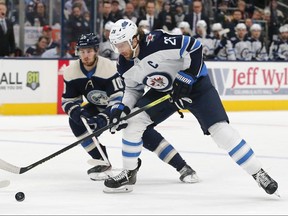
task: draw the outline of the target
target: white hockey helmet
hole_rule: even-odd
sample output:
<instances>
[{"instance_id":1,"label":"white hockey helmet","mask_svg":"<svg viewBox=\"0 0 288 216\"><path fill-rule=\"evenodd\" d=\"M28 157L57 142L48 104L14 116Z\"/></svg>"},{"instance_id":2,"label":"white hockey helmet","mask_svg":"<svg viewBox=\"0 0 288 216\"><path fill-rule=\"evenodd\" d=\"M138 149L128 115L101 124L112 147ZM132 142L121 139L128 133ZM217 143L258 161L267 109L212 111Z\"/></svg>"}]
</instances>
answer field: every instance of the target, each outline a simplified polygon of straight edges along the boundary
<instances>
[{"instance_id":1,"label":"white hockey helmet","mask_svg":"<svg viewBox=\"0 0 288 216\"><path fill-rule=\"evenodd\" d=\"M178 25L178 28L190 29L190 24L189 23L185 21L181 21Z\"/></svg>"},{"instance_id":2,"label":"white hockey helmet","mask_svg":"<svg viewBox=\"0 0 288 216\"><path fill-rule=\"evenodd\" d=\"M219 31L223 30L222 24L220 23L214 23L212 26L212 31Z\"/></svg>"},{"instance_id":3,"label":"white hockey helmet","mask_svg":"<svg viewBox=\"0 0 288 216\"><path fill-rule=\"evenodd\" d=\"M280 27L279 30L280 33L288 32L288 25L284 25Z\"/></svg>"},{"instance_id":4,"label":"white hockey helmet","mask_svg":"<svg viewBox=\"0 0 288 216\"><path fill-rule=\"evenodd\" d=\"M115 49L115 44L118 44L127 41L132 47L132 42L133 38L137 35L137 25L132 21L128 19L121 19L116 22L115 23L111 29L109 37L110 43L112 44L112 48Z\"/></svg>"},{"instance_id":5,"label":"white hockey helmet","mask_svg":"<svg viewBox=\"0 0 288 216\"><path fill-rule=\"evenodd\" d=\"M207 22L206 24L205 20L199 20L196 25L197 27L205 29L207 28Z\"/></svg>"},{"instance_id":6,"label":"white hockey helmet","mask_svg":"<svg viewBox=\"0 0 288 216\"><path fill-rule=\"evenodd\" d=\"M110 21L109 21L105 24L104 29L110 31L112 27L114 24L114 22Z\"/></svg>"},{"instance_id":7,"label":"white hockey helmet","mask_svg":"<svg viewBox=\"0 0 288 216\"><path fill-rule=\"evenodd\" d=\"M235 30L241 30L239 29L246 30L247 30L247 28L245 24L243 23L238 23L235 28Z\"/></svg>"},{"instance_id":8,"label":"white hockey helmet","mask_svg":"<svg viewBox=\"0 0 288 216\"><path fill-rule=\"evenodd\" d=\"M250 31L261 31L262 29L260 25L260 24L255 23L250 27Z\"/></svg>"}]
</instances>

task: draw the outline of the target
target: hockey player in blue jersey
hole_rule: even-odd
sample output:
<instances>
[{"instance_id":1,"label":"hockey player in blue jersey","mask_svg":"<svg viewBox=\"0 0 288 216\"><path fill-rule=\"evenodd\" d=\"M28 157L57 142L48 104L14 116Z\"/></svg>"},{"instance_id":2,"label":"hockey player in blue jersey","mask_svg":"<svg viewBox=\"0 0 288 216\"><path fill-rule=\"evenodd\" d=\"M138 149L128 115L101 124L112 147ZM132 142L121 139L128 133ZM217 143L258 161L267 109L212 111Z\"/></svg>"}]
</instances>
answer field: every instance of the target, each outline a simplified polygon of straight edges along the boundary
<instances>
[{"instance_id":1,"label":"hockey player in blue jersey","mask_svg":"<svg viewBox=\"0 0 288 216\"><path fill-rule=\"evenodd\" d=\"M125 83L125 91L122 102L113 106L111 112L110 119L117 124L112 130L116 130L123 129L122 147L123 171L118 175L114 177L106 179L104 183L105 187L103 192L108 192L129 191L133 190L132 185L136 183L137 169L137 159L141 152L143 143L142 135L148 125L155 123L159 123L174 113L177 108L182 109L188 109L197 119L205 135L210 135L219 148L225 149L231 158L250 175L254 178L259 185L269 194L273 194L277 191L278 185L262 168L261 164L256 157L252 149L240 135L237 131L230 126L228 117L216 90L211 83L207 73L207 69L203 59L201 43L193 37L181 35L172 35L161 30L153 31L146 35L131 21L126 19L122 19L117 21L111 30L110 35L110 41L115 50L120 53L120 55L117 66L119 73L123 76ZM120 116L125 116L124 110L132 109L136 105L142 105L161 97L166 94L171 94L172 100L163 102L155 107L155 110L162 110L162 115L154 115L154 107L130 119L126 122L119 121ZM145 86L152 88L145 94L143 94Z\"/></svg>"},{"instance_id":2,"label":"hockey player in blue jersey","mask_svg":"<svg viewBox=\"0 0 288 216\"><path fill-rule=\"evenodd\" d=\"M116 64L110 60L104 57L98 56L99 42L99 38L93 33L88 34L83 34L77 43L77 52L79 59L72 62L64 71L64 89L62 97L62 105L63 109L69 116L69 124L74 135L79 139L88 135L85 125L81 122L81 116L85 118L90 126L94 131L106 126L109 122L110 109L113 105L121 103L124 88L124 84L122 79L117 72ZM143 135L144 147L151 151L156 153L160 159L175 168L180 174L180 180L185 183L194 183L199 181L198 177L195 172L185 161L173 146L166 140L154 128L152 124ZM92 180L102 180L108 177L106 171L110 170L112 166L98 165L88 170L88 174ZM81 144L90 156L95 159L102 159L101 155L91 138ZM100 144L104 153L108 158L106 147ZM83 100L84 96L88 103L82 106ZM138 169L141 164L141 160L139 160Z\"/></svg>"}]
</instances>

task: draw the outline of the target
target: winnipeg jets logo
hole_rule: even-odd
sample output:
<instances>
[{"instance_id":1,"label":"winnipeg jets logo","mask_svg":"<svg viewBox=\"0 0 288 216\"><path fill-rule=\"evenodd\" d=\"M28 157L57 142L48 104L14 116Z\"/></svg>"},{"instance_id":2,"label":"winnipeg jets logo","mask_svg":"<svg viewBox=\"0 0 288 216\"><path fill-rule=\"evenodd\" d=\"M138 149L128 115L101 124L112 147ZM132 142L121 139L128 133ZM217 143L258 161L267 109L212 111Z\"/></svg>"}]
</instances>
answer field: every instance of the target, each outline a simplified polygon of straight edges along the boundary
<instances>
[{"instance_id":1,"label":"winnipeg jets logo","mask_svg":"<svg viewBox=\"0 0 288 216\"><path fill-rule=\"evenodd\" d=\"M154 35L150 34L148 36L147 34L146 40L147 46L148 46L150 42L154 40Z\"/></svg>"},{"instance_id":2,"label":"winnipeg jets logo","mask_svg":"<svg viewBox=\"0 0 288 216\"><path fill-rule=\"evenodd\" d=\"M150 83L151 87L157 87L161 88L166 85L163 79L163 77L157 77L153 78L149 77L147 78L150 79Z\"/></svg>"},{"instance_id":3,"label":"winnipeg jets logo","mask_svg":"<svg viewBox=\"0 0 288 216\"><path fill-rule=\"evenodd\" d=\"M156 73L152 73L145 77L143 81L144 84L152 88L159 90L166 90L170 88L172 83L172 80L168 73L161 72L154 72Z\"/></svg>"}]
</instances>

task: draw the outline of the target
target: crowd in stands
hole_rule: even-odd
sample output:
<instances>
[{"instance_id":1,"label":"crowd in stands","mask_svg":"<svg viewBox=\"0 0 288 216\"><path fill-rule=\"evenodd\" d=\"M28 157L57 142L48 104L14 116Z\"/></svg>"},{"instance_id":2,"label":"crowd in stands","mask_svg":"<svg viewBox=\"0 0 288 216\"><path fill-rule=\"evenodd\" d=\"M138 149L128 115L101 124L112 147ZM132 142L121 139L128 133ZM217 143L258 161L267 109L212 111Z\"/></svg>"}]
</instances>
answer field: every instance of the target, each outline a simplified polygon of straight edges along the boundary
<instances>
[{"instance_id":1,"label":"crowd in stands","mask_svg":"<svg viewBox=\"0 0 288 216\"><path fill-rule=\"evenodd\" d=\"M122 18L127 18L134 22L148 34L151 30L162 29L173 34L182 34L192 36L200 40L203 45L203 55L206 60L236 60L245 61L249 60L260 61L284 61L288 60L288 17L279 7L279 0L268 0L264 1L248 0L101 0L97 1L97 11L96 24L90 18L91 1L85 0L65 0L64 9L64 32L61 34L65 41L64 47L66 50L62 56L69 57L74 56L74 48L77 40L81 34L90 32L92 25L96 26L97 34L99 34L101 41L99 53L104 56L116 61L118 56L111 48L109 41L109 32L113 23ZM43 29L43 35L41 35L35 45L25 50L23 56L29 57L38 56L46 56L48 55L43 53L47 50L54 49L48 56L55 56L61 55L61 46L59 41L52 41L50 31L49 20L47 8L48 0L25 0L26 10L25 25L30 26L41 26ZM60 18L54 19L53 24L60 24ZM55 3L58 8L61 4L61 0L56 0ZM2 43L1 28L0 24L0 40ZM17 18L12 19L17 23ZM11 56L10 52L5 56ZM58 13L53 11L53 15Z\"/></svg>"}]
</instances>

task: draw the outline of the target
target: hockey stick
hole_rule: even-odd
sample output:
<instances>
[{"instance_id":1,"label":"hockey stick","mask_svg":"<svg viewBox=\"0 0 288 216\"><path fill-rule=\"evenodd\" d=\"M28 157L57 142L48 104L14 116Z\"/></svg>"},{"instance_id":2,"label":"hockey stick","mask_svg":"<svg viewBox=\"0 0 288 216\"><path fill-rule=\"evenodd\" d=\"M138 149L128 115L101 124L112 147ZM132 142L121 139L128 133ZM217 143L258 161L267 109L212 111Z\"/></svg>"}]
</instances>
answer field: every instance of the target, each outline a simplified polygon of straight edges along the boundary
<instances>
[{"instance_id":1,"label":"hockey stick","mask_svg":"<svg viewBox=\"0 0 288 216\"><path fill-rule=\"evenodd\" d=\"M1 180L0 183L0 188L6 187L10 185L10 181L8 180Z\"/></svg>"},{"instance_id":2,"label":"hockey stick","mask_svg":"<svg viewBox=\"0 0 288 216\"><path fill-rule=\"evenodd\" d=\"M26 167L19 167L11 164L1 159L0 160L0 169L5 170L12 173L18 174L22 174L45 162L59 155L76 146L82 142L95 136L97 136L108 129L112 128L115 124L116 123L112 123L98 130L75 142L56 152ZM140 108L120 119L122 120L126 120L142 112L151 108L168 99L172 96L168 94L164 96Z\"/></svg>"},{"instance_id":3,"label":"hockey stick","mask_svg":"<svg viewBox=\"0 0 288 216\"><path fill-rule=\"evenodd\" d=\"M100 160L94 159L92 160L96 163L95 164L97 163L97 165L102 165L109 166L111 165L105 154L102 149L97 138L95 137L96 136L92 137L92 139L98 150L100 154L103 159L104 160ZM81 117L81 119L87 130L89 134L92 134L93 133L85 118Z\"/></svg>"}]
</instances>

